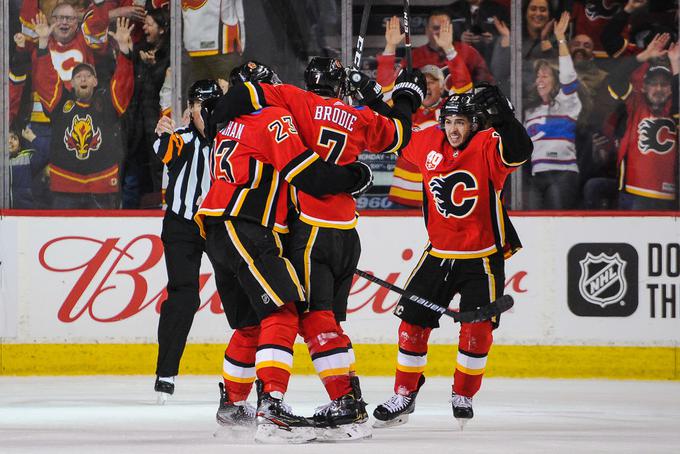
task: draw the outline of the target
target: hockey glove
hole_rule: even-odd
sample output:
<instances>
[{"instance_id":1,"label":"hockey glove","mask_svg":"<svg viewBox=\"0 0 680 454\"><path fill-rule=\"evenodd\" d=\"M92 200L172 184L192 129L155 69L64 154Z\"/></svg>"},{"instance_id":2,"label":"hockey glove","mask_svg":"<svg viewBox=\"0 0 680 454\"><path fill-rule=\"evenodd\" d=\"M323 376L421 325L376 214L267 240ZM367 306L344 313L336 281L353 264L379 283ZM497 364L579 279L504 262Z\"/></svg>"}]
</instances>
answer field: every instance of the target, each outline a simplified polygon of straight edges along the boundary
<instances>
[{"instance_id":1,"label":"hockey glove","mask_svg":"<svg viewBox=\"0 0 680 454\"><path fill-rule=\"evenodd\" d=\"M347 191L355 198L359 197L370 189L373 184L373 175L369 166L361 161L356 161L345 166L348 169L352 170L357 176L357 180L354 186Z\"/></svg>"},{"instance_id":2,"label":"hockey glove","mask_svg":"<svg viewBox=\"0 0 680 454\"><path fill-rule=\"evenodd\" d=\"M376 81L359 71L348 69L347 79L350 89L349 93L354 97L366 105L370 104L376 100L382 98L382 87Z\"/></svg>"},{"instance_id":3,"label":"hockey glove","mask_svg":"<svg viewBox=\"0 0 680 454\"><path fill-rule=\"evenodd\" d=\"M479 110L488 116L492 123L496 123L510 116L514 116L514 108L511 102L506 98L498 87L484 82L483 82L474 87L474 94L472 100Z\"/></svg>"},{"instance_id":4,"label":"hockey glove","mask_svg":"<svg viewBox=\"0 0 680 454\"><path fill-rule=\"evenodd\" d=\"M402 70L399 74L396 80L392 97L395 100L401 97L406 97L411 103L411 109L412 113L416 112L422 103L427 88L425 76L418 70L416 69L410 71Z\"/></svg>"}]
</instances>

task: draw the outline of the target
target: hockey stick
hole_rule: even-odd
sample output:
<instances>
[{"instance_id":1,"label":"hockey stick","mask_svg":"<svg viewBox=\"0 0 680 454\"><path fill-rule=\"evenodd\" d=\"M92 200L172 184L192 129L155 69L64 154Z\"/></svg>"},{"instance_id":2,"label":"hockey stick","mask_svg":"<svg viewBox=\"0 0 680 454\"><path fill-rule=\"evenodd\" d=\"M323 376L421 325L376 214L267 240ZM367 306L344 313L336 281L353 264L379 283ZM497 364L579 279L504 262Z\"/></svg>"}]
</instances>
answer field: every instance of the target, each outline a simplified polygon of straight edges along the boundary
<instances>
[{"instance_id":1,"label":"hockey stick","mask_svg":"<svg viewBox=\"0 0 680 454\"><path fill-rule=\"evenodd\" d=\"M366 0L362 13L362 17L353 61L352 68L354 70L359 71L361 62L364 44L364 40L366 35L369 17L372 4L372 0Z\"/></svg>"},{"instance_id":2,"label":"hockey stick","mask_svg":"<svg viewBox=\"0 0 680 454\"><path fill-rule=\"evenodd\" d=\"M410 0L403 0L403 20L404 24L405 44L405 49L406 69L410 72L412 69L411 43L410 30L410 26L409 22L410 18Z\"/></svg>"},{"instance_id":3,"label":"hockey stick","mask_svg":"<svg viewBox=\"0 0 680 454\"><path fill-rule=\"evenodd\" d=\"M455 322L466 323L473 323L488 320L510 309L514 304L513 298L509 295L504 295L489 304L474 310L462 312L457 312L441 306L376 277L361 270L357 269L355 274L395 292L420 305L436 312L453 318Z\"/></svg>"}]
</instances>

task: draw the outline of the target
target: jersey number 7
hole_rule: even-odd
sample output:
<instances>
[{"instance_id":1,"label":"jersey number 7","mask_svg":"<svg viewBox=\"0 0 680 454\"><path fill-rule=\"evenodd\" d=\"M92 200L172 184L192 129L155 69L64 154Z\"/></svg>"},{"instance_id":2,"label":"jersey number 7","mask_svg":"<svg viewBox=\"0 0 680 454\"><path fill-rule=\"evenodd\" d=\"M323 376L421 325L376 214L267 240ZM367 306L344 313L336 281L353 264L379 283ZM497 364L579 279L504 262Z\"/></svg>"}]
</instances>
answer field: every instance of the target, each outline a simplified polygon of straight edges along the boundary
<instances>
[{"instance_id":1,"label":"jersey number 7","mask_svg":"<svg viewBox=\"0 0 680 454\"><path fill-rule=\"evenodd\" d=\"M334 164L338 164L343 151L344 151L347 140L347 134L327 127L321 127L319 138L317 143L318 145L330 148L330 150L325 160Z\"/></svg>"}]
</instances>

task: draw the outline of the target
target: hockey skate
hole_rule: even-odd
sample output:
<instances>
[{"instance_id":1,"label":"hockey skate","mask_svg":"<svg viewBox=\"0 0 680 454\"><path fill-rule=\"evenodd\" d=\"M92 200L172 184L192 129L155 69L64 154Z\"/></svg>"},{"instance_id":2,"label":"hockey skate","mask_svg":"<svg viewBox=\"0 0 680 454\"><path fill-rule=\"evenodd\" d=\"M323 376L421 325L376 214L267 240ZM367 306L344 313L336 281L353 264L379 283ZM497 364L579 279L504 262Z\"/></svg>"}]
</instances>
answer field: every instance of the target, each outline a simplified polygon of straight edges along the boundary
<instances>
[{"instance_id":1,"label":"hockey skate","mask_svg":"<svg viewBox=\"0 0 680 454\"><path fill-rule=\"evenodd\" d=\"M357 392L353 391L332 401L325 405L317 408L313 417L316 428L317 439L320 441L351 441L369 438L373 435L368 423L368 415L366 411L366 406L363 400L356 398Z\"/></svg>"},{"instance_id":2,"label":"hockey skate","mask_svg":"<svg viewBox=\"0 0 680 454\"><path fill-rule=\"evenodd\" d=\"M290 406L283 402L281 393L265 393L263 390L263 384L260 380L256 380L256 386L258 397L258 406L256 414L256 423L257 427L255 435L255 441L261 443L305 443L314 440L316 437L313 421L301 416L294 415Z\"/></svg>"},{"instance_id":3,"label":"hockey skate","mask_svg":"<svg viewBox=\"0 0 680 454\"><path fill-rule=\"evenodd\" d=\"M473 418L472 398L459 395L452 393L452 397L451 399L453 414L459 424L461 430L463 430L468 421Z\"/></svg>"},{"instance_id":4,"label":"hockey skate","mask_svg":"<svg viewBox=\"0 0 680 454\"><path fill-rule=\"evenodd\" d=\"M157 403L160 405L164 405L167 401L170 396L174 394L174 384L175 383L163 380L160 380L160 377L156 377L154 388L157 394Z\"/></svg>"},{"instance_id":5,"label":"hockey skate","mask_svg":"<svg viewBox=\"0 0 680 454\"><path fill-rule=\"evenodd\" d=\"M377 406L373 413L376 420L373 425L374 428L383 428L396 426L404 424L408 421L409 416L415 409L415 403L418 392L425 382L425 378L422 374L418 383L417 390L408 395L395 394L389 400L382 404Z\"/></svg>"},{"instance_id":6,"label":"hockey skate","mask_svg":"<svg viewBox=\"0 0 680 454\"><path fill-rule=\"evenodd\" d=\"M227 394L223 383L219 383L220 393L220 400L219 407L216 414L216 420L222 427L237 428L255 428L256 421L256 409L246 401L234 402L230 400Z\"/></svg>"}]
</instances>

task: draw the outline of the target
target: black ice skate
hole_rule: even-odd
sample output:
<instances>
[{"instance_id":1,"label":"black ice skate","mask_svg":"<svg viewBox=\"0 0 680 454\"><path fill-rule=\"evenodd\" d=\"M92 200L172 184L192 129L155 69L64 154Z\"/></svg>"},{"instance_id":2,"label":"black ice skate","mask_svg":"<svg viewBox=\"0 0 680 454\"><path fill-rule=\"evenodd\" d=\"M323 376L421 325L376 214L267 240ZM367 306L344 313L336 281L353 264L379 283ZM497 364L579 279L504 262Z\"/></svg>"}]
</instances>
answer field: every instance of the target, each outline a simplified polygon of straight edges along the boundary
<instances>
[{"instance_id":1,"label":"black ice skate","mask_svg":"<svg viewBox=\"0 0 680 454\"><path fill-rule=\"evenodd\" d=\"M156 377L154 389L157 393L157 403L160 405L164 405L169 397L174 394L174 383L160 380L160 377Z\"/></svg>"},{"instance_id":2,"label":"black ice skate","mask_svg":"<svg viewBox=\"0 0 680 454\"><path fill-rule=\"evenodd\" d=\"M472 398L459 395L453 393L451 400L452 405L453 415L459 423L461 430L463 430L468 421L473 418Z\"/></svg>"},{"instance_id":3,"label":"black ice skate","mask_svg":"<svg viewBox=\"0 0 680 454\"><path fill-rule=\"evenodd\" d=\"M354 395L366 420L368 419L368 414L366 410L366 402L364 401L362 392L360 386L360 381L358 376L350 376L350 383Z\"/></svg>"},{"instance_id":4,"label":"black ice skate","mask_svg":"<svg viewBox=\"0 0 680 454\"><path fill-rule=\"evenodd\" d=\"M216 414L216 421L223 427L239 429L242 428L255 428L256 420L256 409L246 401L236 402L231 401L228 396L223 383L219 383L220 393L220 398L219 407Z\"/></svg>"},{"instance_id":5,"label":"black ice skate","mask_svg":"<svg viewBox=\"0 0 680 454\"><path fill-rule=\"evenodd\" d=\"M260 380L256 380L256 386L258 397L258 405L256 415L256 420L257 428L255 436L255 441L261 443L305 443L314 440L316 437L313 421L301 416L294 415L290 406L283 402L281 393L265 393L263 390L263 384Z\"/></svg>"},{"instance_id":6,"label":"black ice skate","mask_svg":"<svg viewBox=\"0 0 680 454\"><path fill-rule=\"evenodd\" d=\"M405 424L408 420L408 415L412 413L415 409L415 403L418 392L425 382L425 378L422 374L418 383L417 390L408 395L395 394L389 400L382 404L377 406L373 413L376 420L372 427L379 428L391 427Z\"/></svg>"},{"instance_id":7,"label":"black ice skate","mask_svg":"<svg viewBox=\"0 0 680 454\"><path fill-rule=\"evenodd\" d=\"M324 406L317 408L313 418L316 427L317 438L321 441L348 441L369 438L373 435L368 424L368 417L365 407L365 403L355 397L354 391L332 401Z\"/></svg>"}]
</instances>

